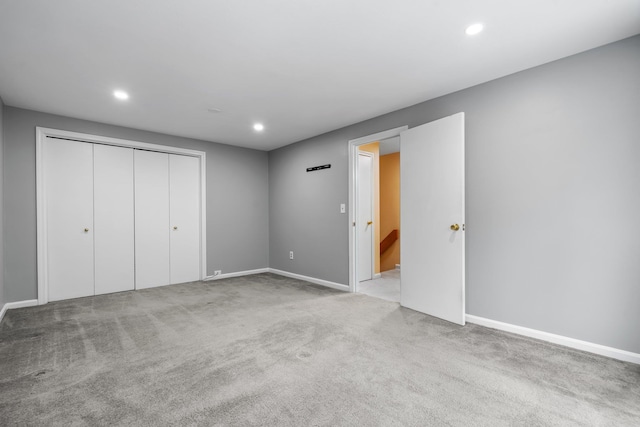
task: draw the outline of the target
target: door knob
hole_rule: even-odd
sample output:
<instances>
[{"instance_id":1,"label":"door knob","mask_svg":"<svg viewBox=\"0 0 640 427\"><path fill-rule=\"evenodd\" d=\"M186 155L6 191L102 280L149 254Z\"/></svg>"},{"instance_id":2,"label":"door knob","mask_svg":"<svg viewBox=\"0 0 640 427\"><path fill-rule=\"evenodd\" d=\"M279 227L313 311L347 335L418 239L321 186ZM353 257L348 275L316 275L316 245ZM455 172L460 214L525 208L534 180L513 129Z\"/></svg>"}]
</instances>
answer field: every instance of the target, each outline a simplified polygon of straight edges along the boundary
<instances>
[{"instance_id":1,"label":"door knob","mask_svg":"<svg viewBox=\"0 0 640 427\"><path fill-rule=\"evenodd\" d=\"M178 228L179 227L175 226L174 225L173 230L178 230Z\"/></svg>"},{"instance_id":2,"label":"door knob","mask_svg":"<svg viewBox=\"0 0 640 427\"><path fill-rule=\"evenodd\" d=\"M84 232L89 232L89 228L84 228Z\"/></svg>"},{"instance_id":3,"label":"door knob","mask_svg":"<svg viewBox=\"0 0 640 427\"><path fill-rule=\"evenodd\" d=\"M372 221L368 221L367 224L367 225L371 225L372 223Z\"/></svg>"},{"instance_id":4,"label":"door knob","mask_svg":"<svg viewBox=\"0 0 640 427\"><path fill-rule=\"evenodd\" d=\"M458 231L460 228L459 224L454 224L450 226L450 229L454 231Z\"/></svg>"}]
</instances>

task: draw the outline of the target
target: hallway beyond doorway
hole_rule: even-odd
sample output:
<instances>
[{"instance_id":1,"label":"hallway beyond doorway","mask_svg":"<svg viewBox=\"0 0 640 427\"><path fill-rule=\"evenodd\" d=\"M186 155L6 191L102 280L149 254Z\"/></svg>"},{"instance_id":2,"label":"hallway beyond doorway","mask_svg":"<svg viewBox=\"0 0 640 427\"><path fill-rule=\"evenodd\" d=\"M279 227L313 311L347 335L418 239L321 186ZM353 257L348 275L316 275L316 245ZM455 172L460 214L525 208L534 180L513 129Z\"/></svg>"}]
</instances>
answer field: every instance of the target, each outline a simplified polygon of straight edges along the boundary
<instances>
[{"instance_id":1,"label":"hallway beyond doorway","mask_svg":"<svg viewBox=\"0 0 640 427\"><path fill-rule=\"evenodd\" d=\"M365 281L358 283L357 292L365 294L374 297L396 302L400 302L400 281L401 273L399 269L395 269L382 272L380 278L372 280Z\"/></svg>"}]
</instances>

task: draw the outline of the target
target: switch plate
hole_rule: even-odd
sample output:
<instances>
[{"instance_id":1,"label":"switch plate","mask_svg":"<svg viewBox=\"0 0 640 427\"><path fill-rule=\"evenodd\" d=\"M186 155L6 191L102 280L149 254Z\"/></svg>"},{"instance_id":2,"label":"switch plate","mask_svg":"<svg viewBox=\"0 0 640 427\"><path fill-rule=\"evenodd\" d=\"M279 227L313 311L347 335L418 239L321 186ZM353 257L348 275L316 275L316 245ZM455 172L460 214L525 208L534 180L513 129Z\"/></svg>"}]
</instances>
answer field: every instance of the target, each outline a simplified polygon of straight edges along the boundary
<instances>
[{"instance_id":1,"label":"switch plate","mask_svg":"<svg viewBox=\"0 0 640 427\"><path fill-rule=\"evenodd\" d=\"M292 260L294 259L294 255L293 251L290 251L289 255L289 259Z\"/></svg>"},{"instance_id":2,"label":"switch plate","mask_svg":"<svg viewBox=\"0 0 640 427\"><path fill-rule=\"evenodd\" d=\"M346 207L344 203L342 204L340 204L340 213L344 214L345 212L346 214Z\"/></svg>"}]
</instances>

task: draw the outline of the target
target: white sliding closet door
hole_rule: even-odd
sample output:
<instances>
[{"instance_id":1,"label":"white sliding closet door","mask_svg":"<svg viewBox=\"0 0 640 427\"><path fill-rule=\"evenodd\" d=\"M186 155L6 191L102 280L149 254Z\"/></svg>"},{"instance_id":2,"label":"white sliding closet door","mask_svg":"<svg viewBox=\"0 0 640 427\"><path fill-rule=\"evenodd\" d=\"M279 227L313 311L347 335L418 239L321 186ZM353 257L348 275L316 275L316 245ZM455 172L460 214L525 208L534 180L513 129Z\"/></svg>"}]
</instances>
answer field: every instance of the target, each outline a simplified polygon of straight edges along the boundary
<instances>
[{"instance_id":1,"label":"white sliding closet door","mask_svg":"<svg viewBox=\"0 0 640 427\"><path fill-rule=\"evenodd\" d=\"M135 150L134 154L135 198L135 241L136 289L140 289L170 284L170 246L169 197L169 155L165 153Z\"/></svg>"},{"instance_id":2,"label":"white sliding closet door","mask_svg":"<svg viewBox=\"0 0 640 427\"><path fill-rule=\"evenodd\" d=\"M75 141L48 139L44 147L44 181L46 188L47 267L48 299L53 301L94 295L93 208L93 145Z\"/></svg>"},{"instance_id":3,"label":"white sliding closet door","mask_svg":"<svg viewBox=\"0 0 640 427\"><path fill-rule=\"evenodd\" d=\"M171 271L171 284L200 280L200 168L200 162L198 158L180 155L169 155L170 187L170 216L171 230L170 235Z\"/></svg>"},{"instance_id":4,"label":"white sliding closet door","mask_svg":"<svg viewBox=\"0 0 640 427\"><path fill-rule=\"evenodd\" d=\"M94 149L94 221L95 279L95 295L130 290L134 289L135 272L134 261L134 180L133 149L121 147L95 144Z\"/></svg>"}]
</instances>

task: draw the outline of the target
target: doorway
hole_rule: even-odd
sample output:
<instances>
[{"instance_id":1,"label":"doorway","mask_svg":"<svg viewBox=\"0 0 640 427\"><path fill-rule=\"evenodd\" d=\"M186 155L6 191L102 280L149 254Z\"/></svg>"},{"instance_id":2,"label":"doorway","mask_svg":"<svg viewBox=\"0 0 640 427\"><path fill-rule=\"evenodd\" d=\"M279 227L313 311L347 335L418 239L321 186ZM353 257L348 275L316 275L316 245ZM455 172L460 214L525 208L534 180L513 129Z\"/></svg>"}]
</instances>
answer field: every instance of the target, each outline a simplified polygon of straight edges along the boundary
<instances>
[{"instance_id":1,"label":"doorway","mask_svg":"<svg viewBox=\"0 0 640 427\"><path fill-rule=\"evenodd\" d=\"M389 268L389 260L384 258L392 251L386 247L381 257L381 242L391 242L396 252L395 256L399 256L399 242L390 238L386 240L392 230L400 228L384 224L385 210L380 201L381 188L385 184L380 179L380 157L399 151L399 133L409 128L404 126L350 141L350 182L349 189L351 232L349 237L350 249L350 291L365 293L376 297L398 302L400 301L400 270L395 267L399 262L393 262ZM363 178L359 176L359 159L364 152L371 155L373 159L372 199L373 209L372 219L366 221L362 218L362 209L359 205L359 197L362 192L361 186ZM362 248L358 240L363 238L364 231L373 233L373 251ZM368 257L371 263L371 274L367 275L362 271L363 267L359 260ZM395 240L399 238L398 230L395 234ZM367 221L372 223L367 229ZM398 217L395 222L400 222Z\"/></svg>"},{"instance_id":2,"label":"doorway","mask_svg":"<svg viewBox=\"0 0 640 427\"><path fill-rule=\"evenodd\" d=\"M400 282L400 305L461 325L465 324L465 259L464 174L464 113L460 113L408 129L407 127L397 128L349 141L350 169L349 178L351 225L349 236L350 250L350 291L359 292L363 286L358 273L358 245L359 227L358 206L354 204L354 196L358 194L357 157L360 147L366 144L398 137L401 141L400 171L401 179L401 216L402 230L400 230L402 276Z\"/></svg>"},{"instance_id":3,"label":"doorway","mask_svg":"<svg viewBox=\"0 0 640 427\"><path fill-rule=\"evenodd\" d=\"M400 244L399 240L400 218L400 168L399 137L394 137L358 146L358 162L357 166L358 184L356 188L357 208L356 232L357 236L358 268L357 292L400 303Z\"/></svg>"}]
</instances>

